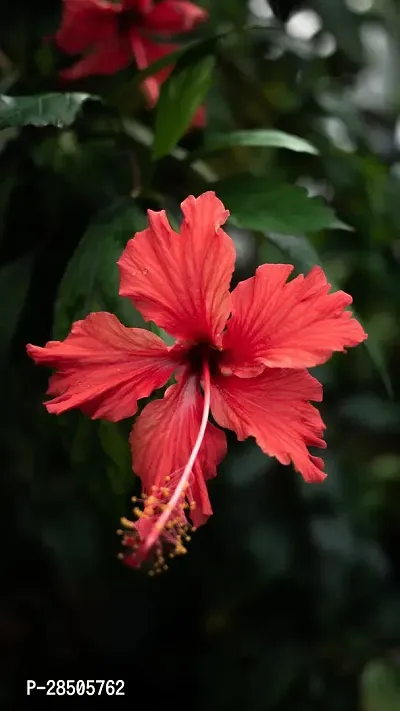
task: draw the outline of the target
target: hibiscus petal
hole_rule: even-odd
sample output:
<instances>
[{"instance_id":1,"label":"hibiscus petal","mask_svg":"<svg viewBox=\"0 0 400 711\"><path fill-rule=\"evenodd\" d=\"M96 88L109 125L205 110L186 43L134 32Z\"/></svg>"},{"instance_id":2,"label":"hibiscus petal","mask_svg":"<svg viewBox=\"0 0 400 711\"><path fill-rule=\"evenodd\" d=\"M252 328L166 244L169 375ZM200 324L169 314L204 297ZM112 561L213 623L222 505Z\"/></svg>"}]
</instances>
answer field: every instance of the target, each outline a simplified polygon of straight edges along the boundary
<instances>
[{"instance_id":1,"label":"hibiscus petal","mask_svg":"<svg viewBox=\"0 0 400 711\"><path fill-rule=\"evenodd\" d=\"M151 493L153 487L158 489L179 480L179 476L188 461L200 429L204 405L203 396L198 386L197 377L182 377L177 385L173 385L168 388L163 399L149 403L137 419L130 437L133 470L141 478L144 492ZM212 512L205 481L216 474L216 467L226 454L226 438L224 433L208 422L201 446L193 467L186 496L189 501L195 501L195 507L191 513L192 522L197 526L205 522Z\"/></svg>"},{"instance_id":2,"label":"hibiscus petal","mask_svg":"<svg viewBox=\"0 0 400 711\"><path fill-rule=\"evenodd\" d=\"M207 112L205 106L200 106L197 110L191 124L191 128L196 128L201 129L206 127L207 125Z\"/></svg>"},{"instance_id":3,"label":"hibiscus petal","mask_svg":"<svg viewBox=\"0 0 400 711\"><path fill-rule=\"evenodd\" d=\"M130 31L129 37L133 56L134 55L137 66L140 70L146 69L150 65L178 49L180 45L169 43L157 43L142 34L135 28ZM166 80L170 74L174 65L172 61L170 65L165 67L143 81L141 85L146 95L150 107L154 107L158 100L161 86ZM207 119L205 107L199 107L192 122L193 127L204 128L207 123Z\"/></svg>"},{"instance_id":4,"label":"hibiscus petal","mask_svg":"<svg viewBox=\"0 0 400 711\"><path fill-rule=\"evenodd\" d=\"M228 324L224 340L225 352L222 359L222 373L233 373L242 377L250 377L262 371L263 366L293 368L303 368L312 367L326 362L334 351L344 351L346 347L355 346L367 337L360 324L346 308L352 301L352 297L341 291L329 294L330 286L321 267L314 267L305 278L302 274L292 281L286 282L293 266L282 264L272 264L259 266L255 276L238 284L232 294L232 316Z\"/></svg>"},{"instance_id":5,"label":"hibiscus petal","mask_svg":"<svg viewBox=\"0 0 400 711\"><path fill-rule=\"evenodd\" d=\"M190 196L181 204L184 216L180 235L173 231L168 222L165 211L158 212L148 211L150 225L148 229L138 233L128 243L118 263L121 275L120 296L129 296L146 320L152 320L173 336L186 340L218 344L223 329L230 311L230 297L228 289L234 266L235 252L233 242L220 227L225 221L229 213L213 192L207 192L197 198Z\"/></svg>"},{"instance_id":6,"label":"hibiscus petal","mask_svg":"<svg viewBox=\"0 0 400 711\"><path fill-rule=\"evenodd\" d=\"M317 409L310 404L309 400L322 401L322 386L306 370L268 369L256 377L243 379L236 376L218 376L212 380L211 397L211 410L214 418L220 426L234 430L240 441L252 435L263 451L270 456L276 457L280 463L286 465L291 462L307 482L322 481L326 476L322 471L324 465L322 459L310 455L307 446L326 447L322 437L325 426Z\"/></svg>"},{"instance_id":7,"label":"hibiscus petal","mask_svg":"<svg viewBox=\"0 0 400 711\"><path fill-rule=\"evenodd\" d=\"M117 36L112 38L107 42L98 46L91 52L70 67L61 71L60 75L63 79L70 80L77 80L90 75L109 75L121 70L128 66L132 60L132 53L129 41L125 38L120 38Z\"/></svg>"},{"instance_id":8,"label":"hibiscus petal","mask_svg":"<svg viewBox=\"0 0 400 711\"><path fill-rule=\"evenodd\" d=\"M160 44L153 41L147 37L142 35L134 28L129 35L132 53L135 58L137 66L140 70L146 69L148 66L176 50L179 45L171 44ZM150 106L154 106L158 101L161 84L165 81L171 72L173 67L173 62L171 65L162 69L146 79L141 83L148 99Z\"/></svg>"},{"instance_id":9,"label":"hibiscus petal","mask_svg":"<svg viewBox=\"0 0 400 711\"><path fill-rule=\"evenodd\" d=\"M59 414L73 408L79 408L93 419L101 418L116 421L133 415L137 409L137 400L147 396L155 389L164 385L171 376L177 365L163 341L153 333L140 328L126 328L110 312L93 313L73 325L71 332L64 341L49 341L44 348L29 344L26 349L35 362L55 368L57 372L50 379L48 393L56 397L45 405L50 413Z\"/></svg>"},{"instance_id":10,"label":"hibiscus petal","mask_svg":"<svg viewBox=\"0 0 400 711\"><path fill-rule=\"evenodd\" d=\"M163 0L154 5L152 9L146 16L146 29L164 35L170 35L174 33L182 33L190 31L200 22L207 20L208 16L208 12L191 2L184 0Z\"/></svg>"},{"instance_id":11,"label":"hibiscus petal","mask_svg":"<svg viewBox=\"0 0 400 711\"><path fill-rule=\"evenodd\" d=\"M64 0L61 25L55 36L56 43L63 51L69 54L80 54L95 44L109 40L117 31L116 19L121 10L120 5L104 0Z\"/></svg>"}]
</instances>

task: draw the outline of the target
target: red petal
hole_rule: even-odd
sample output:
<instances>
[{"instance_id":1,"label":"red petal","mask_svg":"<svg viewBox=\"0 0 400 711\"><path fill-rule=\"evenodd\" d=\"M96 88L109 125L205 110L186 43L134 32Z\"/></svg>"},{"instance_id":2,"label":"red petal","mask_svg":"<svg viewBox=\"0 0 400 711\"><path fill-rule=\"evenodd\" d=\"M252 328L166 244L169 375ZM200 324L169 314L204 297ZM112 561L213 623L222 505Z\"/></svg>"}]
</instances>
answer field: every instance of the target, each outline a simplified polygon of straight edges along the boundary
<instances>
[{"instance_id":1,"label":"red petal","mask_svg":"<svg viewBox=\"0 0 400 711\"><path fill-rule=\"evenodd\" d=\"M146 16L146 29L162 34L169 35L176 33L182 33L190 31L200 22L207 20L208 16L208 12L194 4L185 0L160 0Z\"/></svg>"},{"instance_id":2,"label":"red petal","mask_svg":"<svg viewBox=\"0 0 400 711\"><path fill-rule=\"evenodd\" d=\"M108 40L117 33L116 16L121 12L121 7L115 3L104 0L64 0L61 26L55 36L56 43L63 51L69 54L80 54L95 44Z\"/></svg>"},{"instance_id":3,"label":"red petal","mask_svg":"<svg viewBox=\"0 0 400 711\"><path fill-rule=\"evenodd\" d=\"M321 268L315 266L306 277L302 275L287 283L287 279L294 267L284 264L266 264L258 268L255 276L238 284L232 295L232 317L229 322L224 340L223 372L236 374L242 377L247 377L260 373L264 366L292 368L312 367L323 363L336 351L344 351L346 347L355 346L367 337L361 326L346 308L352 301L352 297L341 291L329 294L330 286Z\"/></svg>"},{"instance_id":4,"label":"red petal","mask_svg":"<svg viewBox=\"0 0 400 711\"><path fill-rule=\"evenodd\" d=\"M177 366L164 343L157 335L143 329L125 327L111 313L93 313L73 325L71 332L64 341L49 341L44 348L28 344L27 351L36 363L47 365L57 370L50 380L48 394L56 396L45 405L50 413L58 414L73 408L79 408L93 419L101 418L116 421L133 415L137 409L137 399L147 397L154 389L164 386Z\"/></svg>"},{"instance_id":5,"label":"red petal","mask_svg":"<svg viewBox=\"0 0 400 711\"><path fill-rule=\"evenodd\" d=\"M132 52L135 58L137 66L140 70L146 69L150 65L178 49L179 45L170 43L157 43L139 32L137 28L133 28L129 34ZM143 81L142 86L148 100L150 107L154 107L158 100L161 86L170 74L175 63L172 60L170 65L165 67ZM204 107L200 107L197 112L193 120L192 125L202 127L206 126L206 116Z\"/></svg>"},{"instance_id":6,"label":"red petal","mask_svg":"<svg viewBox=\"0 0 400 711\"><path fill-rule=\"evenodd\" d=\"M200 429L204 402L195 376L187 378L182 378L179 383L168 388L163 399L154 401L148 404L138 418L133 428L130 439L133 469L141 479L145 493L151 493L152 486L158 488L166 486L167 477L178 477L188 461ZM205 480L216 475L216 468L226 453L226 435L209 422L190 478L187 499L196 503L191 515L194 525L198 526L205 522L212 511L208 496Z\"/></svg>"},{"instance_id":7,"label":"red petal","mask_svg":"<svg viewBox=\"0 0 400 711\"><path fill-rule=\"evenodd\" d=\"M244 379L236 376L220 376L213 379L211 391L211 408L213 416L220 426L234 430L239 440L243 440L250 436L254 437L261 448L266 454L276 457L280 463L287 465L291 462L307 482L322 481L326 476L322 471L324 465L322 459L310 455L307 446L326 447L325 442L321 439L325 426L318 411L310 404L309 400L322 401L322 386L305 370L267 369L257 377Z\"/></svg>"},{"instance_id":8,"label":"red petal","mask_svg":"<svg viewBox=\"0 0 400 711\"><path fill-rule=\"evenodd\" d=\"M207 192L196 199L191 195L182 204L184 219L179 236L171 229L164 211L158 212L148 211L150 225L148 229L138 233L128 243L118 263L121 274L120 295L129 297L146 320L152 320L172 335L185 340L217 343L230 311L230 297L228 289L234 266L235 252L233 243L226 233L220 228L229 214L213 192Z\"/></svg>"},{"instance_id":9,"label":"red petal","mask_svg":"<svg viewBox=\"0 0 400 711\"><path fill-rule=\"evenodd\" d=\"M70 80L75 80L92 75L109 75L121 70L129 65L132 60L132 53L129 41L127 39L116 37L112 37L109 41L97 46L93 51L74 64L73 66L61 71L60 75L63 79Z\"/></svg>"},{"instance_id":10,"label":"red petal","mask_svg":"<svg viewBox=\"0 0 400 711\"><path fill-rule=\"evenodd\" d=\"M141 70L146 68L153 63L176 50L179 45L165 44L159 44L140 34L134 28L130 33L130 40L132 52L135 58L137 66ZM150 106L154 106L158 99L161 84L167 79L173 67L173 62L171 65L157 72L143 81L142 86L147 96Z\"/></svg>"},{"instance_id":11,"label":"red petal","mask_svg":"<svg viewBox=\"0 0 400 711\"><path fill-rule=\"evenodd\" d=\"M200 106L197 110L195 115L192 121L191 127L189 128L200 128L198 129L205 128L207 125L207 114L205 106Z\"/></svg>"}]
</instances>

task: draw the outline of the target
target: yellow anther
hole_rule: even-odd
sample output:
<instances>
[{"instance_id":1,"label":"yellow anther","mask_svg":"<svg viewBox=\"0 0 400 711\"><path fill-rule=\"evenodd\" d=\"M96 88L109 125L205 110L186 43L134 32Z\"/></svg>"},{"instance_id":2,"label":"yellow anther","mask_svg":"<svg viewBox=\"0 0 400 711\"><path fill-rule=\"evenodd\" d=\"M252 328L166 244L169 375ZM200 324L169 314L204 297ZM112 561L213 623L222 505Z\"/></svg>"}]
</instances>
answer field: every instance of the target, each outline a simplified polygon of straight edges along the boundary
<instances>
[{"instance_id":1,"label":"yellow anther","mask_svg":"<svg viewBox=\"0 0 400 711\"><path fill-rule=\"evenodd\" d=\"M175 547L175 553L178 555L182 555L186 553L187 553L187 549L180 543L177 543Z\"/></svg>"},{"instance_id":2,"label":"yellow anther","mask_svg":"<svg viewBox=\"0 0 400 711\"><path fill-rule=\"evenodd\" d=\"M129 520L125 517L122 517L120 520L122 525L126 528L131 529L131 530L134 529L134 523Z\"/></svg>"},{"instance_id":3,"label":"yellow anther","mask_svg":"<svg viewBox=\"0 0 400 711\"><path fill-rule=\"evenodd\" d=\"M141 518L143 516L143 512L142 511L139 507L135 507L133 510L134 515L138 518Z\"/></svg>"}]
</instances>

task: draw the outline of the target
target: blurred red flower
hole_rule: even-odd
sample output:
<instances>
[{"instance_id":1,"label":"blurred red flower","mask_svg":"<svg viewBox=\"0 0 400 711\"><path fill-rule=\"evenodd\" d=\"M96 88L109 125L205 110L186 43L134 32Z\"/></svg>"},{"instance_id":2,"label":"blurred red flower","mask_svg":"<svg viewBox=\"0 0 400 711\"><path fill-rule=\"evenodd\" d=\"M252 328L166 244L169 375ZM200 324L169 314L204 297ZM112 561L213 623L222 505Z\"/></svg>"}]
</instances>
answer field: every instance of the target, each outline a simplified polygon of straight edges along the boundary
<instances>
[{"instance_id":1,"label":"blurred red flower","mask_svg":"<svg viewBox=\"0 0 400 711\"><path fill-rule=\"evenodd\" d=\"M123 542L132 549L125 559L135 566L155 550L158 570L165 565L161 543L171 546L172 555L182 553L189 528L187 512L194 527L203 524L212 513L206 483L226 453L226 434L208 420L210 412L218 426L234 430L240 441L252 435L264 452L286 465L291 462L308 483L324 480L322 459L310 454L308 446L325 447L322 416L310 401L322 401L322 386L305 369L326 362L333 352L357 345L368 336L347 309L353 298L344 292L329 293L330 287L321 268L315 266L305 278L303 274L288 282L293 267L286 264L264 264L257 269L255 276L240 283L230 294L229 287L236 260L232 239L221 229L229 214L212 191L195 198L191 195L182 204L184 219L179 234L173 231L164 212L148 211L149 227L130 239L118 263L121 277L120 296L129 297L140 313L177 339L172 348L151 331L125 327L110 313L92 313L74 324L65 341L49 341L45 347L26 346L34 361L56 368L47 392L54 398L45 404L49 412L57 414L77 407L91 417L116 421L133 415L137 410L137 400L164 386L175 372L176 383L167 388L164 397L148 403L136 420L130 438L133 468L142 481L144 510L136 509L137 522L122 521L128 529Z\"/></svg>"},{"instance_id":2,"label":"blurred red flower","mask_svg":"<svg viewBox=\"0 0 400 711\"><path fill-rule=\"evenodd\" d=\"M105 0L64 0L61 26L55 36L56 43L66 53L72 55L85 55L71 67L62 71L61 76L66 79L73 80L96 74L112 74L128 66L134 57L139 69L144 69L154 62L174 51L178 46L161 40L170 39L174 34L187 32L193 29L196 24L207 19L208 14L205 10L186 0L162 0L156 3L152 0L123 0L116 2ZM160 84L165 81L172 68L168 67L143 81L143 87L152 106L157 102Z\"/></svg>"}]
</instances>

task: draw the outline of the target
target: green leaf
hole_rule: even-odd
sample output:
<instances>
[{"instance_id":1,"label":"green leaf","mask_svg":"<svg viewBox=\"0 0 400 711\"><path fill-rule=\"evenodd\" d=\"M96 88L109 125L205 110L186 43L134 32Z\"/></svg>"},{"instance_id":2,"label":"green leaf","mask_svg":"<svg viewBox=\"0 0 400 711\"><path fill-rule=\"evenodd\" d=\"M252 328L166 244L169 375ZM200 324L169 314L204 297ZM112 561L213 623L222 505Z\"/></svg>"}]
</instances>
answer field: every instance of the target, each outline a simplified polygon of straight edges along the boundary
<instances>
[{"instance_id":1,"label":"green leaf","mask_svg":"<svg viewBox=\"0 0 400 711\"><path fill-rule=\"evenodd\" d=\"M53 125L61 128L72 124L81 108L83 103L89 99L94 100L99 100L99 98L85 93L49 93L40 95L24 96L0 96L0 130L11 127L30 125L39 126Z\"/></svg>"},{"instance_id":2,"label":"green leaf","mask_svg":"<svg viewBox=\"0 0 400 711\"><path fill-rule=\"evenodd\" d=\"M156 74L167 67L169 67L174 64L187 52L199 44L195 42L184 45L172 52L163 56L145 68L136 73L134 79L131 83L131 85L139 85L147 78Z\"/></svg>"},{"instance_id":3,"label":"green leaf","mask_svg":"<svg viewBox=\"0 0 400 711\"><path fill-rule=\"evenodd\" d=\"M90 312L102 310L113 312L129 326L145 326L143 319L127 299L119 298L119 275L116 263L119 258L128 239L137 231L145 227L145 216L138 208L133 199L123 199L111 207L104 210L90 226L80 242L68 265L60 286L55 313L54 335L57 339L64 338L70 329L72 322L85 316Z\"/></svg>"},{"instance_id":4,"label":"green leaf","mask_svg":"<svg viewBox=\"0 0 400 711\"><path fill-rule=\"evenodd\" d=\"M236 28L230 28L230 29L202 39L193 41L181 46L174 51L163 56L145 68L136 73L133 82L129 82L130 86L135 85L140 85L143 80L178 62L182 65L182 63L190 63L214 52L218 42L233 33L237 32Z\"/></svg>"},{"instance_id":5,"label":"green leaf","mask_svg":"<svg viewBox=\"0 0 400 711\"><path fill-rule=\"evenodd\" d=\"M265 147L282 148L293 151L314 154L318 154L318 150L306 140L281 131L261 129L255 130L246 130L222 133L207 134L205 144L201 150L202 154L216 151L227 148L239 146L248 147Z\"/></svg>"},{"instance_id":6,"label":"green leaf","mask_svg":"<svg viewBox=\"0 0 400 711\"><path fill-rule=\"evenodd\" d=\"M318 264L323 268L329 281L334 289L338 289L334 281L329 274L329 270L325 268L316 250L309 240L303 236L287 235L270 233L264 236L271 242L282 252L289 255L290 258L300 270L309 269ZM364 341L364 345L375 367L381 378L389 398L393 399L393 390L389 374L386 366L384 357L379 343L369 334L368 340ZM362 325L362 321L353 308L352 310L354 315Z\"/></svg>"},{"instance_id":7,"label":"green leaf","mask_svg":"<svg viewBox=\"0 0 400 711\"><path fill-rule=\"evenodd\" d=\"M174 66L178 60L186 56L193 57L194 52L196 55L210 53L210 46L215 47L216 41L226 33L223 34L200 40L191 42L181 46L173 52L166 54L145 68L139 71L135 70L133 78L129 78L131 73L129 67L125 72L121 72L121 83L117 82L107 95L108 103L112 104L118 107L124 106L127 100L131 106L132 98L132 93L146 79L157 74L168 67Z\"/></svg>"},{"instance_id":8,"label":"green leaf","mask_svg":"<svg viewBox=\"0 0 400 711\"><path fill-rule=\"evenodd\" d=\"M300 236L277 234L274 233L266 235L267 239L270 241L284 253L288 254L293 262L301 269L305 268L310 269L316 265L322 266L320 258L316 250L306 237Z\"/></svg>"},{"instance_id":9,"label":"green leaf","mask_svg":"<svg viewBox=\"0 0 400 711\"><path fill-rule=\"evenodd\" d=\"M69 454L70 464L70 470L79 484L90 496L102 512L110 514L117 520L126 505L126 494L131 489L134 479L132 470L131 457L128 439L130 426L128 422L112 423L101 421L93 421L84 417L79 413L69 413L65 419L61 417L57 418L57 424L62 427L62 434L64 447Z\"/></svg>"},{"instance_id":10,"label":"green leaf","mask_svg":"<svg viewBox=\"0 0 400 711\"><path fill-rule=\"evenodd\" d=\"M250 175L240 175L214 183L214 190L230 211L232 222L239 227L263 231L269 230L285 234L291 234L315 232L325 229L340 228L343 223L338 222L333 210L326 205L321 198L309 198L306 189L288 184L280 184L262 177L258 177Z\"/></svg>"},{"instance_id":11,"label":"green leaf","mask_svg":"<svg viewBox=\"0 0 400 711\"><path fill-rule=\"evenodd\" d=\"M118 496L127 492L132 485L132 479L133 481L131 458L129 446L127 438L123 436L117 423L112 423L101 421L99 423L98 432L102 448L108 459L107 473L111 488L114 494Z\"/></svg>"},{"instance_id":12,"label":"green leaf","mask_svg":"<svg viewBox=\"0 0 400 711\"><path fill-rule=\"evenodd\" d=\"M400 707L400 671L398 667L388 661L378 660L373 660L367 664L362 674L361 681L361 707L362 711L397 711Z\"/></svg>"},{"instance_id":13,"label":"green leaf","mask_svg":"<svg viewBox=\"0 0 400 711\"><path fill-rule=\"evenodd\" d=\"M3 265L0 269L0 359L6 356L9 347L17 329L19 321L27 296L30 284L34 262L34 255L29 253L13 262Z\"/></svg>"},{"instance_id":14,"label":"green leaf","mask_svg":"<svg viewBox=\"0 0 400 711\"><path fill-rule=\"evenodd\" d=\"M178 63L167 81L163 84L157 106L154 141L153 146L153 158L158 159L166 155L174 148L189 126L194 117L197 110L204 100L211 85L215 60L214 56L208 54L192 61L192 55L188 58L189 52Z\"/></svg>"}]
</instances>

